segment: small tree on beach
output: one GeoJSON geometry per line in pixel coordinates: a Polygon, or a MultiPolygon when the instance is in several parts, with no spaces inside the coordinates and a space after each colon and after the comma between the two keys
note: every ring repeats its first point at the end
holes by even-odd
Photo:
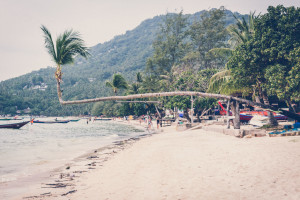
{"type": "Polygon", "coordinates": [[[53,61],[56,65],[55,77],[57,82],[57,90],[59,101],[62,102],[62,92],[60,88],[60,84],[62,80],[62,74],[61,70],[63,65],[70,64],[74,62],[74,58],[78,55],[80,55],[86,58],[90,55],[88,51],[90,50],[85,46],[85,45],[78,32],[72,30],[68,30],[58,36],[56,40],[56,43],[54,44],[51,33],[50,32],[46,27],[42,25],[41,28],[44,34],[44,40],[45,46],[47,50],[53,61]]]}

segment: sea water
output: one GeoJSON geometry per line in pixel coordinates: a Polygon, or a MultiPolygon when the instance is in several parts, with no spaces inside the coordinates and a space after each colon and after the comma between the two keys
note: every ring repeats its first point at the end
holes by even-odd
{"type": "Polygon", "coordinates": [[[92,151],[92,150],[112,144],[113,142],[123,140],[145,134],[144,131],[135,128],[115,121],[89,121],[88,125],[86,119],[83,119],[77,122],[70,122],[66,124],[40,124],[36,123],[27,125],[19,129],[0,129],[0,183],[15,181],[21,178],[27,177],[52,166],[61,165],[79,156],[92,151]]]}

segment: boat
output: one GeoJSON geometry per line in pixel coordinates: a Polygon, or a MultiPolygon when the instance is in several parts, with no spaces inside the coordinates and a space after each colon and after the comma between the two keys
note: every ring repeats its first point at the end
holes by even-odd
{"type": "Polygon", "coordinates": [[[246,123],[250,121],[253,117],[252,115],[240,114],[240,121],[246,123]]]}
{"type": "Polygon", "coordinates": [[[70,122],[77,122],[81,119],[71,119],[70,122]]]}
{"type": "Polygon", "coordinates": [[[18,123],[4,124],[0,125],[0,128],[7,128],[18,129],[22,127],[31,121],[25,121],[23,122],[18,123]]]}
{"type": "MultiPolygon", "coordinates": [[[[253,117],[254,116],[243,113],[240,113],[240,121],[243,123],[248,123],[253,117]]],[[[220,102],[218,102],[222,109],[221,111],[220,109],[220,115],[226,115],[227,113],[227,112],[223,106],[220,102]]],[[[229,115],[232,116],[232,112],[230,111],[229,110],[229,115]]]]}
{"type": "MultiPolygon", "coordinates": [[[[240,111],[240,120],[244,122],[248,122],[252,117],[257,115],[262,116],[268,117],[268,111],[240,111]]],[[[277,112],[272,112],[276,120],[288,120],[288,117],[284,115],[276,113],[277,112]]],[[[219,111],[220,115],[226,115],[226,113],[227,113],[225,109],[221,103],[222,102],[218,102],[222,110],[219,111]]],[[[232,115],[231,111],[230,110],[229,114],[232,115]]]]}
{"type": "MultiPolygon", "coordinates": [[[[256,115],[263,116],[267,117],[268,115],[268,111],[241,111],[241,113],[255,116],[256,115]]],[[[272,112],[276,120],[288,120],[288,117],[284,115],[276,113],[277,112],[272,112]]]]}
{"type": "Polygon", "coordinates": [[[47,121],[33,120],[33,123],[40,123],[47,124],[62,123],[67,123],[71,121],[69,120],[61,120],[51,121],[47,121]]]}
{"type": "Polygon", "coordinates": [[[255,125],[253,126],[261,127],[268,124],[268,117],[260,115],[255,115],[249,122],[250,125],[255,125]]]}
{"type": "Polygon", "coordinates": [[[11,118],[0,118],[0,121],[4,121],[13,120],[11,118]]]}
{"type": "Polygon", "coordinates": [[[95,121],[97,120],[108,121],[113,119],[107,118],[96,118],[94,119],[95,121]]]}

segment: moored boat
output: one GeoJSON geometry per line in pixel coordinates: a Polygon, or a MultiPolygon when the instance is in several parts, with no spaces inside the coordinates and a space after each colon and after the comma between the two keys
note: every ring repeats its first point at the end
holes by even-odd
{"type": "Polygon", "coordinates": [[[47,121],[33,120],[33,123],[40,123],[47,124],[62,123],[67,123],[71,121],[69,120],[61,120],[51,121],[47,121]]]}
{"type": "Polygon", "coordinates": [[[81,119],[71,119],[70,122],[77,122],[81,119]]]}
{"type": "Polygon", "coordinates": [[[97,120],[107,121],[111,120],[113,119],[108,118],[95,118],[94,120],[98,121],[97,120]]]}
{"type": "Polygon", "coordinates": [[[0,121],[4,121],[13,120],[11,118],[0,118],[0,121]]]}
{"type": "Polygon", "coordinates": [[[14,123],[8,124],[4,124],[0,125],[0,128],[7,128],[18,129],[22,127],[31,121],[24,121],[26,122],[14,123]]]}

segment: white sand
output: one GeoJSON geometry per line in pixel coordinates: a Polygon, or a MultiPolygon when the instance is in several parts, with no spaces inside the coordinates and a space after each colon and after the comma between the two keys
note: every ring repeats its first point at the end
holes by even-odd
{"type": "Polygon", "coordinates": [[[107,161],[103,163],[97,163],[95,168],[69,182],[74,185],[60,189],[38,189],[29,192],[26,196],[39,195],[46,192],[51,192],[50,196],[44,195],[42,199],[100,200],[105,199],[115,200],[124,199],[132,200],[183,199],[206,199],[273,199],[300,199],[300,136],[272,138],[266,137],[242,139],[217,133],[200,130],[181,132],[176,132],[174,127],[167,127],[163,133],[142,139],[131,146],[115,154],[107,161]],[[60,195],[76,189],[76,192],[64,196],[60,195]]]}

